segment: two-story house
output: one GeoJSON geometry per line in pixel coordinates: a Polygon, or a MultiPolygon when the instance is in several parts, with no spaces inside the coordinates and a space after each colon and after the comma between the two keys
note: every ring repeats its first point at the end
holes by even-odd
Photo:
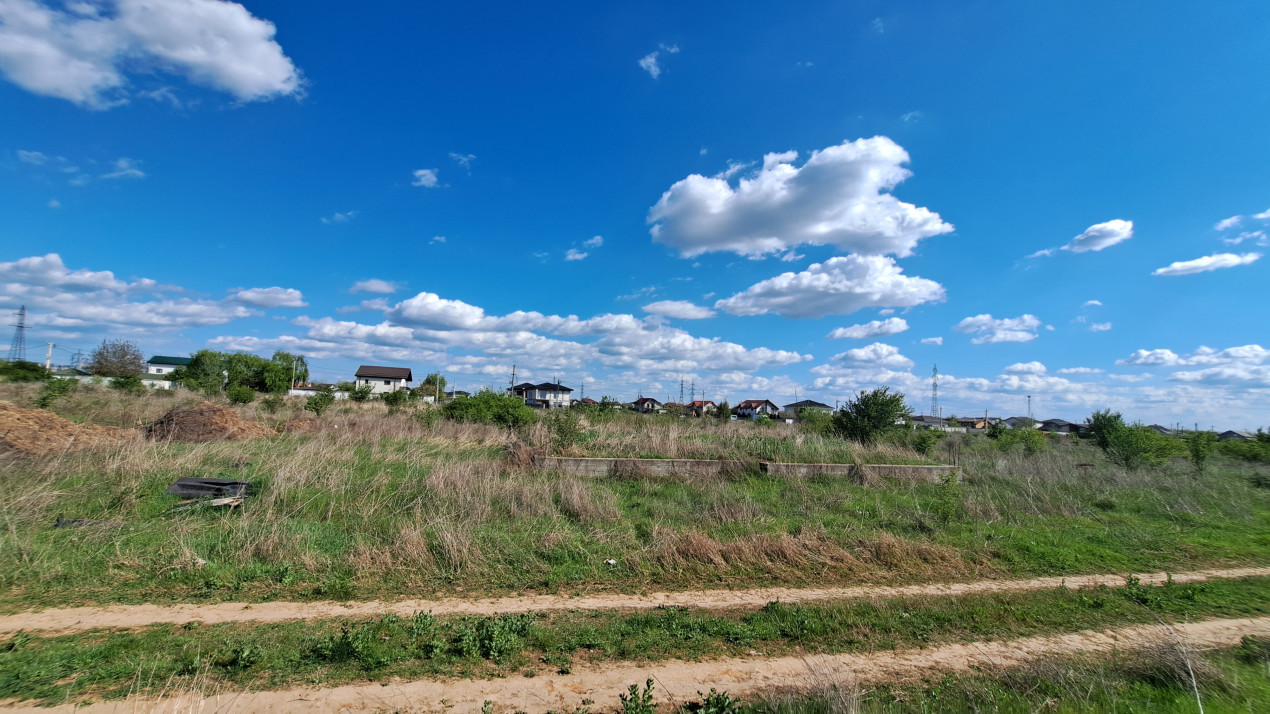
{"type": "Polygon", "coordinates": [[[780,408],[769,400],[764,399],[762,400],[745,400],[739,403],[736,408],[736,414],[740,417],[756,419],[761,415],[765,415],[774,418],[779,414],[780,408]]]}
{"type": "Polygon", "coordinates": [[[508,393],[523,398],[526,405],[535,408],[555,409],[560,408],[569,408],[572,404],[571,393],[572,389],[557,383],[550,383],[534,384],[526,382],[509,388],[508,393]]]}
{"type": "Polygon", "coordinates": [[[411,368],[380,366],[373,366],[361,365],[355,373],[356,386],[371,385],[373,394],[380,394],[409,389],[409,385],[413,380],[411,368]]]}

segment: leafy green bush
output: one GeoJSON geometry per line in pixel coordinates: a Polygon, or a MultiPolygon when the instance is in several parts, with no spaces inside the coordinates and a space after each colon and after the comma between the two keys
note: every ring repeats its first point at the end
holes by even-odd
{"type": "Polygon", "coordinates": [[[134,374],[128,374],[111,378],[109,385],[110,388],[123,392],[136,394],[145,391],[146,388],[139,376],[134,374]]]}
{"type": "Polygon", "coordinates": [[[799,428],[802,432],[824,436],[828,436],[832,434],[832,415],[827,412],[816,409],[805,409],[799,413],[799,428]]]}
{"type": "Polygon", "coordinates": [[[904,402],[906,396],[901,392],[890,393],[889,387],[881,387],[868,392],[861,392],[858,397],[849,401],[833,417],[834,432],[843,437],[866,443],[875,443],[884,433],[898,428],[897,422],[907,416],[910,411],[904,402]]]}
{"type": "Polygon", "coordinates": [[[1193,464],[1196,470],[1202,474],[1205,470],[1206,464],[1209,457],[1215,449],[1217,442],[1217,435],[1211,432],[1198,431],[1187,434],[1185,441],[1193,464]]]}
{"type": "Polygon", "coordinates": [[[933,453],[935,447],[940,441],[946,437],[946,433],[942,430],[928,429],[916,429],[911,432],[908,441],[909,445],[916,451],[924,455],[929,456],[933,453]]]}
{"type": "Polygon", "coordinates": [[[445,404],[442,408],[442,414],[449,419],[457,421],[493,424],[510,428],[525,426],[532,423],[537,418],[532,409],[524,404],[521,398],[484,389],[475,396],[465,397],[461,396],[445,404]]]}
{"type": "Polygon", "coordinates": [[[1105,452],[1109,460],[1128,469],[1135,470],[1163,462],[1165,458],[1160,441],[1163,437],[1156,431],[1144,426],[1126,426],[1108,433],[1108,446],[1105,452]]]}
{"type": "Polygon", "coordinates": [[[35,407],[42,409],[47,409],[52,406],[53,402],[57,399],[70,393],[78,387],[78,381],[73,379],[52,379],[44,384],[39,395],[35,401],[35,407]]]}
{"type": "Polygon", "coordinates": [[[1020,448],[1028,455],[1033,455],[1045,451],[1048,447],[1045,435],[1037,429],[1029,428],[1021,428],[1015,429],[1005,428],[988,434],[989,438],[993,439],[999,450],[1008,452],[1020,448]]]}
{"type": "Polygon", "coordinates": [[[414,399],[413,393],[409,390],[395,390],[395,391],[384,393],[380,398],[384,403],[388,405],[390,412],[396,411],[414,399]]]}
{"type": "Polygon", "coordinates": [[[251,403],[256,398],[256,392],[249,387],[239,385],[229,387],[226,391],[226,395],[230,403],[236,405],[243,405],[251,403]]]}
{"type": "Polygon", "coordinates": [[[1220,442],[1217,447],[1220,452],[1231,457],[1245,461],[1261,463],[1270,463],[1270,434],[1264,433],[1259,433],[1254,440],[1244,440],[1232,439],[1220,442]]]}
{"type": "Polygon", "coordinates": [[[348,390],[349,398],[352,402],[363,403],[370,399],[374,390],[374,385],[370,384],[354,385],[348,390]]]}
{"type": "Polygon", "coordinates": [[[281,410],[285,405],[285,398],[281,395],[274,394],[262,398],[261,405],[267,413],[274,414],[281,410]]]}
{"type": "Polygon", "coordinates": [[[314,413],[316,417],[321,417],[322,413],[328,409],[335,402],[335,396],[330,388],[325,388],[317,393],[308,397],[305,404],[305,409],[314,413]]]}
{"type": "Polygon", "coordinates": [[[0,377],[6,381],[17,382],[26,382],[41,381],[51,379],[52,375],[40,364],[23,360],[11,362],[0,362],[0,377]]]}

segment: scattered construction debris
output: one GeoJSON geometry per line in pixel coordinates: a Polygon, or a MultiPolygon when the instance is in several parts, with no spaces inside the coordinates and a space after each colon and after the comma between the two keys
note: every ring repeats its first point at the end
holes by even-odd
{"type": "Polygon", "coordinates": [[[172,408],[163,417],[146,427],[147,435],[154,439],[168,439],[187,442],[198,442],[224,440],[244,440],[272,436],[275,432],[263,423],[242,419],[233,409],[208,402],[192,405],[182,405],[172,408]]]}
{"type": "Polygon", "coordinates": [[[247,482],[228,479],[216,478],[181,477],[166,490],[167,494],[188,498],[241,498],[250,495],[251,485],[247,482]]]}
{"type": "Polygon", "coordinates": [[[134,430],[99,425],[79,424],[58,416],[51,411],[36,409],[24,409],[5,401],[0,401],[0,454],[15,454],[21,456],[41,456],[67,451],[84,450],[114,446],[139,437],[134,430]]]}

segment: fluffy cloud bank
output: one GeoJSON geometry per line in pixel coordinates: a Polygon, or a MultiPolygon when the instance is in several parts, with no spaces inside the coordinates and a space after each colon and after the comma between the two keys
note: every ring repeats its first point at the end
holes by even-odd
{"type": "Polygon", "coordinates": [[[795,318],[814,318],[832,314],[849,314],[868,307],[908,307],[944,300],[945,289],[937,282],[923,278],[906,276],[890,257],[852,255],[831,258],[821,263],[814,263],[802,272],[788,272],[760,282],[739,293],[715,303],[715,308],[737,315],[758,315],[772,313],[795,318]]]}
{"type": "Polygon", "coordinates": [[[881,136],[844,143],[813,152],[801,167],[796,167],[797,151],[766,154],[762,168],[733,187],[725,176],[709,178],[695,173],[671,186],[647,214],[653,239],[674,248],[685,258],[713,251],[729,251],[753,257],[785,252],[801,244],[828,245],[860,254],[908,256],[921,239],[953,231],[953,226],[943,221],[937,212],[900,201],[888,192],[912,174],[902,166],[910,160],[904,149],[887,137],[881,136]]]}
{"type": "Polygon", "coordinates": [[[163,71],[184,76],[188,81],[229,93],[241,101],[262,100],[299,93],[302,85],[301,74],[276,41],[274,24],[255,17],[240,4],[218,0],[125,0],[67,3],[65,11],[33,0],[0,0],[0,70],[9,80],[33,93],[60,98],[91,108],[105,108],[127,100],[125,65],[143,71],[163,71]]]}
{"type": "Polygon", "coordinates": [[[663,300],[645,305],[642,309],[646,312],[667,317],[681,319],[702,319],[713,317],[716,313],[708,308],[687,301],[675,300],[663,300]]]}

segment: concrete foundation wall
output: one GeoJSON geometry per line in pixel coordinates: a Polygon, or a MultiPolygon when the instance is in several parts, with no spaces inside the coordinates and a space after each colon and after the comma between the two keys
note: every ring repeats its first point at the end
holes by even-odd
{"type": "MultiPolygon", "coordinates": [[[[665,459],[541,457],[535,460],[537,468],[578,476],[606,478],[610,477],[637,478],[648,476],[691,475],[716,475],[725,468],[736,469],[748,467],[748,462],[709,460],[665,459]]],[[[911,482],[938,482],[958,472],[958,467],[943,465],[864,465],[865,476],[911,482]]],[[[759,462],[758,467],[765,473],[786,478],[801,478],[824,475],[848,478],[857,476],[853,464],[806,464],[759,462]]]]}

